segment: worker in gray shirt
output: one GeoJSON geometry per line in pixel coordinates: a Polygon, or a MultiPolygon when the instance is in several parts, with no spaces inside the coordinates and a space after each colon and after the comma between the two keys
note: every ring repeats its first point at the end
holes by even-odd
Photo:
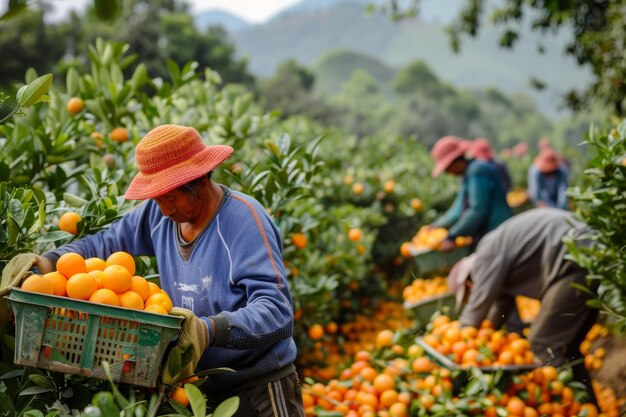
{"type": "MultiPolygon", "coordinates": [[[[459,261],[450,272],[448,281],[451,291],[456,292],[458,309],[463,305],[460,321],[463,326],[479,326],[483,319],[489,319],[497,329],[504,324],[515,308],[515,296],[521,295],[541,301],[541,308],[530,328],[529,341],[533,352],[542,365],[550,364],[558,366],[582,357],[578,347],[597,318],[597,311],[585,305],[591,295],[573,287],[573,283],[587,286],[586,279],[587,271],[575,263],[565,258],[566,250],[562,238],[570,234],[580,239],[577,243],[588,247],[592,242],[584,239],[588,226],[576,220],[571,212],[553,208],[537,208],[514,216],[483,237],[474,254],[459,261]]],[[[587,371],[582,364],[574,367],[575,376],[585,383],[590,383],[587,371]]]]}

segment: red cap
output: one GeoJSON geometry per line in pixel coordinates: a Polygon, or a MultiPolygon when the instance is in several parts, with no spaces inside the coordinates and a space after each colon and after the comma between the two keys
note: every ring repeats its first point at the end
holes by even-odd
{"type": "Polygon", "coordinates": [[[449,135],[441,138],[436,142],[431,151],[431,155],[435,162],[435,166],[432,172],[432,176],[435,177],[439,176],[442,172],[446,170],[453,161],[464,155],[469,148],[470,142],[457,136],[449,135]]]}

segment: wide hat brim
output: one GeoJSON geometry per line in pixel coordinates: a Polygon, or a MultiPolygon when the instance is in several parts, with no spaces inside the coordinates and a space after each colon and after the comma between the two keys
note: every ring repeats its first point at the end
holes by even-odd
{"type": "Polygon", "coordinates": [[[439,176],[443,172],[458,158],[464,155],[468,149],[469,145],[465,143],[461,143],[457,149],[441,158],[439,161],[437,161],[432,171],[432,177],[435,178],[439,176]]]}
{"type": "Polygon", "coordinates": [[[233,152],[233,148],[226,145],[212,145],[205,148],[192,157],[178,164],[154,173],[147,174],[140,171],[132,180],[124,196],[127,200],[144,200],[160,196],[174,189],[206,174],[214,169],[230,157],[233,152]]]}

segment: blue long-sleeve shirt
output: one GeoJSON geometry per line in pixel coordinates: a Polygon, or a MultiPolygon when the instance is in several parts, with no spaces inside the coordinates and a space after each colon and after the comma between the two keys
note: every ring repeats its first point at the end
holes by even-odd
{"type": "Polygon", "coordinates": [[[99,233],[75,241],[44,255],[55,262],[62,253],[76,252],[86,257],[99,257],[105,259],[113,252],[125,251],[135,256],[144,255],[155,256],[159,269],[161,286],[171,297],[174,305],[190,309],[197,316],[206,320],[215,337],[199,362],[198,370],[220,367],[231,367],[237,372],[212,375],[207,382],[207,389],[218,394],[230,393],[291,365],[296,357],[296,347],[293,337],[293,307],[282,260],[282,241],[279,231],[261,205],[251,197],[235,191],[225,194],[224,200],[214,218],[198,236],[188,260],[184,260],[178,249],[176,223],[162,215],[157,204],[151,200],[145,202],[99,233]]]}
{"type": "Polygon", "coordinates": [[[567,209],[568,204],[568,200],[566,192],[568,184],[567,168],[563,167],[559,167],[555,173],[551,175],[546,175],[540,172],[534,164],[529,167],[528,174],[528,192],[530,200],[536,205],[543,204],[548,207],[567,209]]]}
{"type": "Polygon", "coordinates": [[[486,233],[494,229],[500,224],[512,216],[512,212],[506,201],[506,196],[501,183],[501,179],[495,167],[487,162],[475,160],[470,160],[462,181],[462,186],[453,203],[446,213],[434,222],[433,226],[448,228],[448,236],[452,239],[458,236],[473,236],[475,243],[486,233]]]}

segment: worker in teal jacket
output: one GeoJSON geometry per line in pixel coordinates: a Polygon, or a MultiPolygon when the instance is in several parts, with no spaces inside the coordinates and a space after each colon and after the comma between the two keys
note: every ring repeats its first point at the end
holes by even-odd
{"type": "Polygon", "coordinates": [[[438,140],[430,153],[436,162],[432,173],[433,177],[439,176],[443,171],[462,178],[461,188],[454,202],[447,212],[433,223],[432,227],[442,227],[448,229],[448,235],[439,250],[444,252],[454,249],[454,239],[459,236],[469,236],[473,238],[473,245],[476,245],[483,235],[492,230],[512,216],[512,212],[507,202],[500,175],[493,166],[483,161],[465,158],[465,153],[470,146],[470,142],[454,136],[447,136],[438,140]]]}

